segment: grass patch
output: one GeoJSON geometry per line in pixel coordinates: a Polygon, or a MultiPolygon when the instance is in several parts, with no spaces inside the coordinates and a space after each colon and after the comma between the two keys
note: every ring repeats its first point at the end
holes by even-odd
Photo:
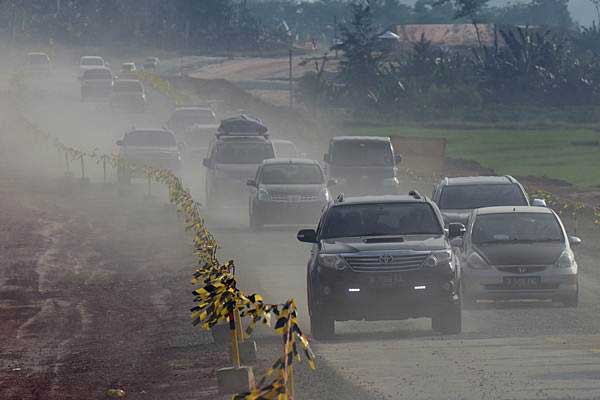
{"type": "Polygon", "coordinates": [[[345,134],[384,136],[396,135],[441,138],[445,137],[448,141],[446,156],[476,161],[485,167],[494,169],[498,174],[509,174],[519,176],[536,176],[563,180],[579,186],[600,186],[600,146],[570,144],[575,142],[600,140],[600,133],[588,128],[521,129],[477,128],[465,130],[458,129],[388,126],[352,126],[347,128],[345,134]]]}

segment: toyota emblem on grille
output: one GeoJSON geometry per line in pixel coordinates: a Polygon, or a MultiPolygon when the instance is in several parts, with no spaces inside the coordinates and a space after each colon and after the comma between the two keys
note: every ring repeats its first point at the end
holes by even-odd
{"type": "Polygon", "coordinates": [[[379,257],[379,261],[383,264],[389,264],[393,263],[394,259],[395,258],[391,255],[383,255],[379,257]]]}

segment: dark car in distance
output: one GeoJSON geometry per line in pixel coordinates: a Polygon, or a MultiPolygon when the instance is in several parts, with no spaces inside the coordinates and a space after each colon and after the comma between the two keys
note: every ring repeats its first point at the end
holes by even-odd
{"type": "Polygon", "coordinates": [[[460,269],[458,261],[451,248],[450,239],[463,235],[465,229],[462,224],[451,224],[448,230],[444,229],[442,217],[435,203],[414,191],[408,195],[355,197],[344,199],[342,195],[334,202],[330,202],[321,217],[316,230],[301,230],[298,234],[298,240],[313,244],[307,272],[308,302],[312,334],[317,338],[326,338],[335,334],[334,322],[350,320],[391,320],[426,317],[432,318],[432,329],[449,334],[461,332],[460,269]]]}
{"type": "Polygon", "coordinates": [[[222,120],[217,132],[209,145],[206,158],[203,159],[203,164],[206,169],[205,187],[207,207],[211,208],[235,205],[246,205],[248,200],[248,193],[247,180],[255,177],[258,169],[264,160],[275,157],[272,143],[267,133],[267,129],[260,120],[243,115],[222,120]]]}
{"type": "Polygon", "coordinates": [[[248,180],[247,184],[251,189],[249,204],[249,219],[251,229],[259,229],[268,224],[316,224],[323,208],[330,199],[329,188],[335,181],[328,182],[320,165],[315,160],[290,158],[286,159],[277,158],[265,160],[259,168],[254,179],[248,180]]]}
{"type": "Polygon", "coordinates": [[[114,81],[109,102],[111,108],[127,111],[142,112],[146,111],[147,101],[145,89],[143,83],[138,80],[130,79],[120,79],[114,81]]]}
{"type": "Polygon", "coordinates": [[[113,76],[109,68],[101,67],[99,68],[87,69],[83,71],[81,78],[81,98],[83,102],[91,98],[96,99],[108,99],[111,94],[113,83],[113,76]]]}
{"type": "Polygon", "coordinates": [[[117,141],[118,151],[118,156],[123,159],[136,166],[134,171],[119,165],[118,172],[118,179],[119,183],[130,183],[132,178],[142,177],[142,168],[145,166],[168,169],[176,173],[179,172],[182,166],[182,158],[180,148],[176,141],[174,134],[168,130],[152,129],[135,129],[125,133],[122,139],[117,141]]]}
{"type": "Polygon", "coordinates": [[[401,160],[400,155],[395,154],[391,141],[389,137],[360,136],[337,136],[330,140],[328,152],[324,157],[326,172],[330,178],[335,179],[338,183],[337,191],[349,196],[372,195],[393,195],[399,193],[398,169],[397,165],[401,160]]]}

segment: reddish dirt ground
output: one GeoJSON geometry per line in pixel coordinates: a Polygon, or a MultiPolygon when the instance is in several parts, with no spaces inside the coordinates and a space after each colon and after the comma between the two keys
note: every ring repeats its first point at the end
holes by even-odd
{"type": "Polygon", "coordinates": [[[214,398],[216,393],[215,369],[227,365],[227,353],[215,348],[207,334],[180,322],[186,320],[191,302],[188,280],[194,265],[181,226],[172,209],[157,199],[143,201],[133,193],[120,199],[114,189],[91,186],[82,191],[76,183],[68,196],[60,195],[56,181],[35,181],[3,177],[0,187],[0,244],[3,256],[0,260],[0,334],[3,339],[0,354],[0,399],[66,399],[103,398],[107,388],[124,388],[128,398],[175,398],[214,398]]]}

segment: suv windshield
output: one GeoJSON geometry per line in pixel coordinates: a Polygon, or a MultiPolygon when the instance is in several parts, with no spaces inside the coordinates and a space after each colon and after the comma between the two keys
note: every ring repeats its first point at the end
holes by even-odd
{"type": "Polygon", "coordinates": [[[171,133],[167,132],[157,131],[138,131],[134,132],[131,132],[126,135],[123,142],[127,145],[136,146],[165,147],[171,147],[176,146],[176,142],[174,137],[171,133]]]}
{"type": "Polygon", "coordinates": [[[483,184],[479,185],[453,185],[444,187],[440,197],[439,205],[440,209],[471,209],[498,206],[519,206],[528,205],[526,198],[517,184],[483,184]]]}
{"type": "Polygon", "coordinates": [[[113,87],[113,91],[115,92],[122,93],[139,93],[143,92],[143,88],[140,82],[138,81],[116,81],[113,87]]]}
{"type": "Polygon", "coordinates": [[[263,166],[260,179],[260,183],[269,185],[288,184],[323,184],[323,175],[319,166],[312,164],[280,164],[278,165],[267,165],[263,166]]]}
{"type": "Polygon", "coordinates": [[[223,164],[259,164],[266,159],[274,158],[273,149],[269,143],[261,142],[223,142],[218,145],[216,155],[216,162],[223,164]]]}
{"type": "Polygon", "coordinates": [[[425,203],[418,203],[405,202],[401,203],[357,204],[331,207],[325,220],[321,234],[322,239],[346,237],[375,236],[421,234],[426,235],[443,235],[443,230],[431,206],[425,203]]]}
{"type": "Polygon", "coordinates": [[[553,214],[529,213],[502,213],[500,214],[489,214],[477,216],[473,226],[472,235],[472,242],[476,244],[500,242],[537,241],[555,241],[560,242],[564,241],[561,227],[553,214]]]}
{"type": "Polygon", "coordinates": [[[393,154],[389,142],[377,141],[369,141],[349,140],[345,141],[334,142],[331,152],[331,163],[336,165],[345,166],[394,166],[393,154]]]}

